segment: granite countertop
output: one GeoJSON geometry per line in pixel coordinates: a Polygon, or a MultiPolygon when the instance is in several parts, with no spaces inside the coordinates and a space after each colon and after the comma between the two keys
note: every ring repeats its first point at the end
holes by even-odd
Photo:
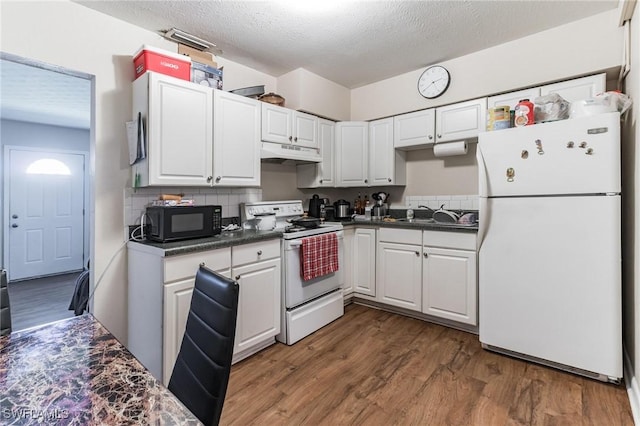
{"type": "Polygon", "coordinates": [[[395,221],[375,220],[356,220],[343,221],[343,226],[365,225],[367,226],[391,228],[404,228],[426,230],[431,230],[453,232],[459,232],[478,233],[478,224],[467,225],[452,223],[441,223],[428,221],[424,219],[414,219],[413,221],[393,219],[395,221]]]}
{"type": "Polygon", "coordinates": [[[0,387],[2,394],[0,401],[1,424],[33,425],[48,424],[70,425],[163,424],[199,425],[197,418],[171,393],[146,370],[131,353],[90,314],[80,316],[8,335],[0,338],[0,387]]]}

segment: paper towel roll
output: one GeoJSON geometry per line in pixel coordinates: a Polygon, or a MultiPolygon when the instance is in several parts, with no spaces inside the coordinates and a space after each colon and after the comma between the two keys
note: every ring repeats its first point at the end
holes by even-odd
{"type": "Polygon", "coordinates": [[[467,154],[468,148],[467,141],[457,141],[459,142],[439,143],[435,144],[433,149],[435,157],[441,157],[459,155],[463,155],[467,154]]]}

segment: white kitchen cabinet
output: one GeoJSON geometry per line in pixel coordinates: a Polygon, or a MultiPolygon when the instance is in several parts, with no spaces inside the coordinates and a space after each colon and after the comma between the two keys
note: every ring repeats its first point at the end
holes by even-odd
{"type": "Polygon", "coordinates": [[[570,102],[574,102],[592,97],[602,92],[606,91],[606,73],[603,73],[569,80],[547,85],[540,86],[540,95],[543,96],[553,93],[557,93],[564,99],[570,102]]]}
{"type": "Polygon", "coordinates": [[[318,118],[312,115],[271,104],[262,102],[262,129],[261,133],[263,141],[287,144],[318,149],[317,128],[318,118]]]}
{"type": "Polygon", "coordinates": [[[340,122],[336,124],[336,186],[343,187],[368,186],[368,122],[340,122]]]}
{"type": "Polygon", "coordinates": [[[133,186],[210,186],[210,177],[212,173],[213,127],[213,92],[211,88],[168,76],[151,72],[147,72],[133,82],[133,120],[137,121],[139,112],[146,124],[147,158],[131,166],[133,186]]]}
{"type": "Polygon", "coordinates": [[[539,86],[534,88],[531,88],[489,97],[487,101],[487,107],[490,108],[495,108],[495,107],[508,105],[510,108],[510,110],[514,110],[519,101],[525,99],[529,99],[532,103],[536,97],[540,96],[540,90],[539,86]]]}
{"type": "Polygon", "coordinates": [[[342,288],[344,297],[350,296],[353,292],[353,268],[354,250],[355,228],[344,228],[344,236],[343,240],[344,244],[344,262],[340,266],[343,271],[342,277],[343,281],[342,288]]]}
{"type": "Polygon", "coordinates": [[[471,325],[477,325],[477,257],[475,249],[475,234],[432,231],[423,231],[423,273],[422,312],[433,316],[471,325]]]}
{"type": "Polygon", "coordinates": [[[318,139],[322,161],[316,164],[303,164],[297,166],[297,188],[303,188],[333,187],[336,185],[335,150],[335,134],[336,123],[329,120],[318,118],[318,139]]]}
{"type": "Polygon", "coordinates": [[[435,143],[435,109],[428,109],[399,115],[393,117],[394,139],[394,147],[403,149],[422,148],[429,146],[435,143]]]}
{"type": "Polygon", "coordinates": [[[376,248],[376,230],[373,228],[357,228],[354,234],[353,245],[352,274],[353,272],[353,291],[356,293],[374,297],[376,296],[375,276],[376,248]]]}
{"type": "Polygon", "coordinates": [[[481,98],[473,100],[436,108],[435,118],[436,122],[436,143],[477,138],[479,133],[485,131],[486,127],[486,120],[487,98],[481,98]]]}
{"type": "Polygon", "coordinates": [[[394,122],[393,118],[388,118],[369,122],[369,171],[368,186],[402,185],[406,185],[406,152],[394,149],[394,122]]]}
{"type": "Polygon", "coordinates": [[[214,90],[214,122],[212,186],[260,186],[260,134],[261,110],[259,101],[220,90],[214,90]]]}

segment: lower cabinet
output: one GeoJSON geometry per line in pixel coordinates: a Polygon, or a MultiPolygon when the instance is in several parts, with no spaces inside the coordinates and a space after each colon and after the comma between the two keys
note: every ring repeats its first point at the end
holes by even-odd
{"type": "MultiPolygon", "coordinates": [[[[381,241],[378,245],[376,278],[378,286],[378,300],[383,303],[420,312],[422,304],[422,245],[402,244],[381,241]]],[[[422,231],[415,231],[420,235],[422,231]]]]}
{"type": "Polygon", "coordinates": [[[357,228],[354,235],[352,251],[353,255],[352,269],[353,277],[353,291],[356,293],[373,297],[376,296],[375,276],[376,252],[376,228],[357,228]]]}
{"type": "Polygon", "coordinates": [[[343,291],[343,296],[350,296],[353,292],[353,258],[354,260],[353,244],[355,236],[355,229],[351,228],[344,228],[344,252],[343,263],[339,267],[343,269],[343,275],[342,277],[343,281],[342,285],[343,291]]]}
{"type": "Polygon", "coordinates": [[[225,276],[234,278],[240,285],[239,303],[234,348],[234,363],[275,342],[275,337],[280,331],[281,279],[280,240],[276,239],[242,245],[175,256],[165,257],[163,250],[133,242],[128,243],[129,283],[129,341],[128,348],[156,378],[168,384],[182,341],[190,307],[196,272],[201,264],[225,276]]]}

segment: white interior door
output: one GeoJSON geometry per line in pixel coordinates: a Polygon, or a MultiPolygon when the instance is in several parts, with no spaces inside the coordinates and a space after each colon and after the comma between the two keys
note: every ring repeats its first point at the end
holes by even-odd
{"type": "Polygon", "coordinates": [[[45,152],[13,148],[7,150],[9,169],[8,183],[9,193],[8,218],[7,218],[9,242],[9,280],[16,280],[83,269],[84,253],[84,228],[83,224],[84,190],[84,155],[58,152],[45,152]]]}

